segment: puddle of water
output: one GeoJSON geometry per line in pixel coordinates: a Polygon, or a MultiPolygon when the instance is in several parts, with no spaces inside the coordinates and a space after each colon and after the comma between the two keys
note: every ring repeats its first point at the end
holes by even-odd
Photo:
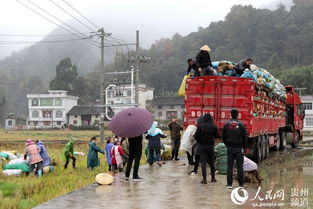
{"type": "Polygon", "coordinates": [[[284,192],[284,200],[285,206],[280,208],[313,208],[313,156],[309,156],[287,161],[286,162],[265,167],[261,172],[265,180],[262,183],[262,191],[267,191],[271,190],[274,192],[281,190],[285,191],[284,192]],[[301,207],[294,207],[299,206],[301,207]]]}

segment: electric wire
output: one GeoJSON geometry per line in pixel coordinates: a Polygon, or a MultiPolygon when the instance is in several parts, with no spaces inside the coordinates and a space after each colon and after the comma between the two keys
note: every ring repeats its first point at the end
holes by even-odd
{"type": "Polygon", "coordinates": [[[87,25],[81,21],[71,14],[66,10],[58,4],[56,3],[52,0],[49,1],[52,3],[64,12],[73,18],[78,22],[80,23],[88,29],[92,31],[94,30],[87,25]]]}
{"type": "Polygon", "coordinates": [[[62,1],[65,3],[71,8],[79,14],[86,20],[94,26],[97,30],[101,28],[99,27],[91,21],[80,12],[76,9],[70,4],[64,0],[62,1]]]}

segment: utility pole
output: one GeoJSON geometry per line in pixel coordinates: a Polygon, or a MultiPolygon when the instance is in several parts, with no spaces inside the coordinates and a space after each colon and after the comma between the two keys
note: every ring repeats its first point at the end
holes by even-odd
{"type": "Polygon", "coordinates": [[[136,34],[136,59],[137,57],[136,62],[136,68],[135,73],[136,71],[135,87],[135,102],[139,107],[139,58],[138,60],[139,56],[139,32],[137,29],[136,34]]]}
{"type": "MultiPolygon", "coordinates": [[[[101,47],[100,45],[101,51],[101,61],[100,80],[100,109],[101,107],[100,116],[100,143],[103,144],[104,144],[104,120],[105,116],[104,105],[104,99],[105,95],[104,90],[104,73],[105,75],[104,68],[104,38],[105,36],[109,36],[112,34],[106,33],[105,33],[103,28],[102,28],[98,30],[98,34],[97,34],[101,39],[101,47]]],[[[105,108],[107,108],[106,106],[105,108]]]]}

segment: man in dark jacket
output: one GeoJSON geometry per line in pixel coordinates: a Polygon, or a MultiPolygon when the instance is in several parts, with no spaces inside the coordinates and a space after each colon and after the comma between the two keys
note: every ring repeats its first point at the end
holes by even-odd
{"type": "Polygon", "coordinates": [[[231,115],[232,119],[224,124],[223,130],[222,133],[222,137],[223,141],[227,148],[227,183],[226,188],[227,186],[230,190],[232,188],[233,178],[233,171],[234,161],[236,160],[238,180],[240,188],[241,187],[242,187],[244,183],[243,160],[243,151],[246,147],[246,129],[244,124],[237,119],[238,115],[238,111],[237,109],[233,109],[232,111],[231,109],[231,115]]]}
{"type": "Polygon", "coordinates": [[[139,136],[131,138],[128,139],[129,143],[129,154],[126,171],[125,175],[125,179],[128,180],[130,175],[130,173],[132,166],[134,160],[135,160],[134,164],[133,173],[133,180],[135,181],[139,181],[143,179],[139,177],[138,173],[140,161],[142,153],[142,139],[143,139],[142,135],[139,136]]]}
{"type": "Polygon", "coordinates": [[[196,59],[196,63],[199,67],[199,70],[203,76],[206,75],[213,75],[213,71],[211,69],[212,65],[209,52],[212,50],[207,46],[209,45],[204,45],[204,46],[200,48],[200,52],[197,54],[196,59]]]}
{"type": "Polygon", "coordinates": [[[213,123],[212,118],[210,114],[205,114],[203,118],[203,123],[200,124],[197,129],[195,134],[195,138],[197,142],[197,153],[200,154],[200,159],[201,163],[203,180],[200,182],[203,184],[207,184],[206,165],[206,163],[209,163],[211,171],[211,182],[216,182],[215,175],[214,154],[214,139],[217,135],[217,128],[213,123]]]}
{"type": "Polygon", "coordinates": [[[183,129],[183,128],[179,123],[178,125],[177,120],[176,118],[172,118],[170,124],[169,122],[168,126],[170,130],[171,137],[172,151],[172,161],[175,157],[176,162],[178,159],[179,161],[178,154],[180,146],[180,140],[181,136],[180,131],[184,130],[183,129]]]}
{"type": "Polygon", "coordinates": [[[193,68],[194,71],[194,77],[196,77],[200,76],[200,74],[199,67],[193,59],[188,59],[187,64],[188,62],[188,66],[187,73],[188,75],[193,68]]]}
{"type": "Polygon", "coordinates": [[[252,70],[250,68],[250,66],[253,62],[251,58],[246,58],[246,59],[239,61],[234,67],[234,69],[239,76],[241,76],[245,70],[246,69],[252,70]]]}

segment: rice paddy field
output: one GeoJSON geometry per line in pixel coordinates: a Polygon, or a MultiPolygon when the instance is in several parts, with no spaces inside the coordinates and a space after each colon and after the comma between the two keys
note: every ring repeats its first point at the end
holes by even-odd
{"type": "MultiPolygon", "coordinates": [[[[91,136],[98,135],[99,131],[64,131],[60,130],[52,131],[10,131],[0,130],[0,151],[11,151],[13,150],[19,153],[23,153],[24,147],[24,141],[29,138],[34,140],[39,139],[44,141],[51,140],[51,143],[46,143],[45,145],[49,153],[51,159],[54,159],[58,164],[56,167],[54,172],[43,175],[41,179],[34,176],[6,177],[0,174],[0,209],[27,209],[32,208],[42,203],[59,196],[80,188],[86,185],[93,183],[96,175],[101,172],[107,171],[108,167],[106,162],[105,155],[99,154],[100,162],[100,166],[92,171],[88,170],[86,166],[88,147],[88,142],[91,136]],[[82,140],[86,141],[74,145],[74,151],[85,153],[85,156],[77,156],[77,169],[72,169],[71,161],[67,170],[63,169],[64,161],[62,157],[62,153],[64,145],[57,142],[57,140],[68,140],[71,136],[78,140],[82,140]],[[14,141],[17,143],[5,143],[14,141]]],[[[98,139],[98,146],[104,149],[105,144],[101,146],[98,139]]],[[[142,164],[146,161],[144,154],[142,158],[142,164]]],[[[106,132],[106,136],[111,134],[110,132],[106,132]]],[[[0,173],[2,173],[2,166],[0,166],[0,173]]]]}

